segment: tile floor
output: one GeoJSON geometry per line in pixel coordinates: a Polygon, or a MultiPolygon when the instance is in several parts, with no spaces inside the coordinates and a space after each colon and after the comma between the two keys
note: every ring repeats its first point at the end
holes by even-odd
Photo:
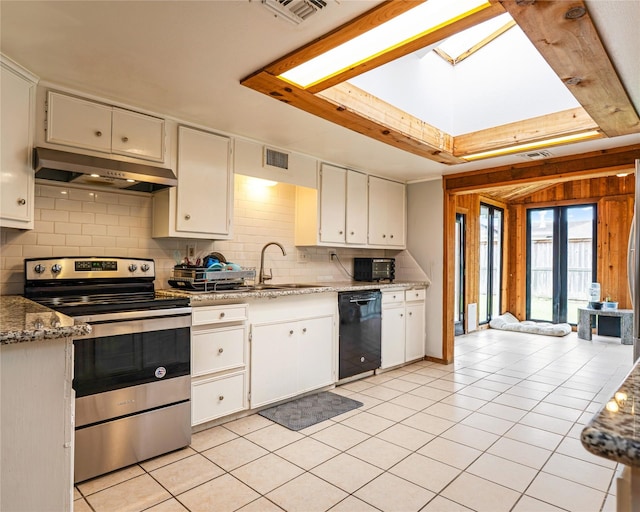
{"type": "Polygon", "coordinates": [[[363,407],[295,433],[256,414],[194,434],[191,447],[79,484],[75,490],[75,512],[178,511],[308,512],[423,511],[535,512],[558,511],[615,511],[615,475],[622,469],[612,462],[589,454],[578,441],[582,427],[608,398],[631,368],[632,347],[620,345],[618,339],[595,336],[592,342],[579,340],[574,332],[563,339],[487,330],[456,338],[456,363],[448,366],[422,362],[342,386],[334,391],[365,403],[363,407]]]}

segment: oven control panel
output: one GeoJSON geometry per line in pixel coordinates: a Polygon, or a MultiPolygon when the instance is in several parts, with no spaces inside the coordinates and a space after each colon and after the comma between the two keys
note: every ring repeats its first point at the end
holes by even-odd
{"type": "Polygon", "coordinates": [[[25,277],[27,281],[61,279],[77,279],[116,278],[127,278],[138,277],[155,278],[155,265],[153,259],[110,257],[64,257],[60,258],[43,258],[25,259],[25,277]]]}

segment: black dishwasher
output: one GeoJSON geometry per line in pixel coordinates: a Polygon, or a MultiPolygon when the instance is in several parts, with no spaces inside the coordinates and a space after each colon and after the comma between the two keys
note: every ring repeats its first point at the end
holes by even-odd
{"type": "Polygon", "coordinates": [[[377,290],[365,290],[367,291],[340,292],[338,297],[339,303],[339,380],[379,368],[381,363],[381,292],[377,290]]]}

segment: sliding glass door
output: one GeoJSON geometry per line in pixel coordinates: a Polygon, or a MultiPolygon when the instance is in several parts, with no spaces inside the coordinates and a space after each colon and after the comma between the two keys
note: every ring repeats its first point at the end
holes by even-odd
{"type": "Polygon", "coordinates": [[[503,210],[492,205],[480,204],[480,231],[479,242],[480,248],[479,261],[480,265],[479,274],[479,304],[478,311],[480,324],[488,323],[493,318],[501,314],[501,286],[503,239],[503,210]]]}
{"type": "Polygon", "coordinates": [[[596,278],[596,205],[576,205],[574,206],[561,206],[528,210],[527,217],[527,319],[554,322],[566,322],[577,324],[579,307],[585,307],[589,300],[588,292],[589,286],[596,278]]]}

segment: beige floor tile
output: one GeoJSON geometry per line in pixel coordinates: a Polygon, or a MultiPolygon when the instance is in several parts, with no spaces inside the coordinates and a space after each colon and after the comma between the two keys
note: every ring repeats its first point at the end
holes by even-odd
{"type": "Polygon", "coordinates": [[[293,464],[274,454],[267,454],[267,455],[249,463],[231,472],[236,478],[261,494],[265,494],[286,482],[301,474],[304,470],[293,464]]]}
{"type": "Polygon", "coordinates": [[[437,437],[422,448],[418,450],[418,453],[439,461],[459,469],[465,469],[483,453],[481,451],[441,437],[437,437]]]}
{"type": "Polygon", "coordinates": [[[443,399],[440,403],[462,408],[468,410],[473,411],[478,409],[487,403],[487,401],[463,395],[457,393],[447,397],[443,399]]]}
{"type": "Polygon", "coordinates": [[[609,468],[615,469],[617,463],[608,459],[594,455],[586,450],[579,439],[569,437],[565,437],[556,450],[556,452],[609,468]]]}
{"type": "Polygon", "coordinates": [[[595,512],[600,510],[605,498],[605,493],[596,490],[541,471],[526,491],[526,495],[554,505],[567,510],[577,512],[595,512]]]}
{"type": "Polygon", "coordinates": [[[463,473],[441,492],[442,496],[478,512],[504,512],[509,511],[520,497],[520,493],[467,473],[463,473]]]}
{"type": "Polygon", "coordinates": [[[74,500],[73,505],[73,512],[93,512],[92,508],[89,505],[83,498],[78,499],[74,500]]]}
{"type": "Polygon", "coordinates": [[[307,437],[286,446],[274,452],[281,457],[306,470],[308,470],[338,455],[341,452],[336,449],[309,437],[307,437]]]}
{"type": "Polygon", "coordinates": [[[539,400],[522,397],[520,397],[506,393],[503,393],[497,397],[492,400],[492,403],[495,403],[519,409],[526,411],[529,411],[539,404],[539,400]]]}
{"type": "Polygon", "coordinates": [[[485,453],[466,469],[467,472],[516,491],[523,492],[535,477],[538,472],[536,469],[487,453],[485,453]]]}
{"type": "Polygon", "coordinates": [[[428,383],[429,387],[430,387],[453,393],[467,386],[466,384],[450,380],[443,378],[441,378],[428,383]]]}
{"type": "Polygon", "coordinates": [[[602,508],[601,512],[617,512],[617,503],[616,496],[609,493],[606,497],[605,502],[602,508]]]}
{"type": "Polygon", "coordinates": [[[536,400],[540,401],[544,399],[548,394],[547,392],[533,389],[525,387],[521,384],[515,385],[504,393],[518,397],[536,400]]]}
{"type": "Polygon", "coordinates": [[[229,474],[225,474],[219,477],[182,494],[178,498],[181,503],[187,507],[190,512],[229,512],[234,511],[252,502],[261,496],[250,488],[229,474]]]}
{"type": "Polygon", "coordinates": [[[412,409],[396,404],[389,402],[385,402],[369,409],[368,412],[377,416],[384,418],[393,422],[398,422],[416,413],[416,411],[412,409]]]}
{"type": "Polygon", "coordinates": [[[510,429],[514,424],[514,422],[491,416],[478,412],[474,412],[460,422],[461,424],[489,432],[498,435],[502,435],[510,429]]]}
{"type": "Polygon", "coordinates": [[[272,424],[264,428],[245,435],[245,438],[270,451],[274,451],[303,438],[304,435],[277,424],[272,424]]]}
{"type": "Polygon", "coordinates": [[[413,453],[391,468],[389,472],[433,492],[438,493],[456,477],[461,471],[458,469],[417,453],[413,453]]]}
{"type": "Polygon", "coordinates": [[[480,408],[477,412],[509,421],[516,422],[520,420],[526,413],[526,411],[519,408],[509,406],[497,403],[491,402],[480,408]]]}
{"type": "Polygon", "coordinates": [[[506,433],[504,437],[517,440],[526,443],[549,450],[555,450],[563,438],[562,436],[536,427],[519,424],[516,424],[506,433]]]}
{"type": "Polygon", "coordinates": [[[361,412],[379,404],[383,402],[383,400],[367,395],[360,393],[354,393],[348,397],[364,404],[356,410],[359,412],[361,412]]]}
{"type": "Polygon", "coordinates": [[[488,401],[492,400],[500,394],[500,392],[478,387],[475,384],[468,386],[457,392],[459,394],[470,397],[488,401]]]}
{"type": "Polygon", "coordinates": [[[353,496],[349,496],[330,509],[330,512],[379,512],[379,510],[353,496]]]}
{"type": "Polygon", "coordinates": [[[383,512],[391,512],[398,511],[409,512],[421,510],[433,497],[433,493],[421,487],[388,473],[384,473],[353,494],[358,498],[370,504],[383,512]],[[389,491],[393,488],[393,492],[389,491]]]}
{"type": "Polygon", "coordinates": [[[148,509],[144,512],[188,512],[186,508],[175,498],[172,498],[148,509]]]}
{"type": "Polygon", "coordinates": [[[458,422],[473,413],[467,409],[439,402],[429,407],[422,412],[452,421],[458,422]]]}
{"type": "Polygon", "coordinates": [[[407,392],[412,390],[420,386],[421,384],[409,381],[404,379],[404,376],[412,374],[403,374],[397,378],[387,381],[381,384],[382,386],[403,392],[407,392]]]}
{"type": "Polygon", "coordinates": [[[197,433],[193,434],[190,446],[196,451],[201,452],[231,440],[239,436],[237,434],[222,426],[217,426],[197,433]]]}
{"type": "Polygon", "coordinates": [[[431,366],[422,368],[415,371],[414,373],[422,375],[430,376],[434,377],[438,379],[446,376],[451,372],[449,371],[440,369],[441,367],[440,365],[436,366],[431,366]]]}
{"type": "Polygon", "coordinates": [[[542,469],[542,471],[605,492],[608,490],[610,483],[615,471],[613,468],[607,468],[558,453],[554,453],[542,469]]]}
{"type": "Polygon", "coordinates": [[[565,509],[561,509],[555,506],[525,495],[523,495],[520,499],[516,505],[512,510],[512,512],[561,512],[565,509]]]}
{"type": "Polygon", "coordinates": [[[195,455],[161,467],[151,472],[151,476],[155,479],[175,496],[205,482],[213,479],[224,473],[222,469],[201,454],[195,455]]]}
{"type": "Polygon", "coordinates": [[[393,379],[393,375],[390,375],[390,372],[384,372],[384,373],[368,377],[363,380],[363,382],[370,383],[376,385],[386,382],[393,379]]]}
{"type": "Polygon", "coordinates": [[[201,454],[206,457],[225,470],[230,471],[238,467],[267,454],[267,450],[243,438],[238,438],[210,449],[201,454]]]}
{"type": "Polygon", "coordinates": [[[239,435],[245,435],[273,424],[272,421],[258,414],[254,414],[223,424],[224,427],[239,435]]]}
{"type": "Polygon", "coordinates": [[[403,394],[403,392],[380,385],[365,389],[359,393],[365,395],[384,401],[387,401],[392,399],[403,394]]]}
{"type": "Polygon", "coordinates": [[[336,424],[312,435],[311,437],[317,440],[335,448],[341,451],[345,451],[370,437],[369,435],[341,424],[336,424]]]}
{"type": "Polygon", "coordinates": [[[439,401],[452,394],[450,392],[430,387],[428,385],[424,385],[410,391],[410,394],[418,396],[434,401],[434,402],[439,401]]]}
{"type": "Polygon", "coordinates": [[[93,509],[97,512],[137,512],[145,509],[171,498],[171,495],[149,475],[144,474],[103,490],[91,495],[86,498],[93,509]]]}
{"type": "Polygon", "coordinates": [[[296,431],[305,436],[309,436],[315,433],[325,429],[337,423],[331,419],[327,419],[327,420],[320,422],[303,429],[296,431]]]}
{"type": "Polygon", "coordinates": [[[436,403],[432,400],[415,395],[407,393],[397,397],[393,399],[388,402],[394,404],[410,409],[414,411],[420,411],[436,403]]]}
{"type": "Polygon", "coordinates": [[[406,419],[400,423],[434,435],[439,435],[454,425],[456,423],[442,418],[421,412],[419,412],[406,419]]]}
{"type": "Polygon", "coordinates": [[[83,497],[82,496],[77,487],[74,486],[73,493],[73,499],[74,501],[79,499],[83,497]]]}
{"type": "Polygon", "coordinates": [[[370,435],[374,435],[393,425],[393,421],[383,418],[377,415],[371,414],[368,412],[364,412],[354,415],[340,422],[342,424],[370,435]]]}
{"type": "Polygon", "coordinates": [[[324,512],[344,499],[347,495],[347,493],[310,473],[304,473],[304,474],[289,482],[269,493],[266,497],[288,512],[324,512]]]}
{"type": "Polygon", "coordinates": [[[457,424],[441,434],[443,438],[469,446],[476,449],[484,451],[500,437],[495,434],[461,424],[457,424]]]}
{"type": "Polygon", "coordinates": [[[120,470],[115,471],[99,477],[81,483],[76,486],[82,494],[82,495],[87,496],[102,490],[133,478],[144,474],[144,470],[138,465],[132,465],[120,470]]]}
{"type": "Polygon", "coordinates": [[[399,379],[420,385],[424,385],[437,379],[431,376],[422,375],[414,373],[410,373],[399,377],[399,379]]]}
{"type": "Polygon", "coordinates": [[[561,435],[566,435],[573,425],[573,422],[533,412],[529,412],[521,419],[519,423],[537,428],[561,435]]]}
{"type": "Polygon", "coordinates": [[[343,454],[331,459],[312,470],[313,474],[351,494],[376,477],[381,474],[383,470],[375,466],[343,452],[343,454]]]}
{"type": "Polygon", "coordinates": [[[353,392],[359,392],[365,389],[372,387],[374,384],[370,382],[367,382],[363,380],[356,380],[358,381],[353,381],[349,383],[342,385],[332,392],[335,392],[341,389],[346,389],[353,392]]]}
{"type": "Polygon", "coordinates": [[[191,456],[195,455],[197,452],[190,447],[187,447],[183,449],[174,451],[164,455],[150,459],[139,464],[146,472],[150,472],[161,467],[191,456]]]}
{"type": "Polygon", "coordinates": [[[536,446],[512,439],[502,437],[486,451],[489,453],[535,469],[541,469],[553,452],[536,446]]]}
{"type": "Polygon", "coordinates": [[[474,512],[470,509],[452,501],[441,496],[437,496],[429,502],[420,512],[474,512]]]}
{"type": "Polygon", "coordinates": [[[583,410],[574,409],[566,406],[558,405],[546,402],[542,402],[534,408],[531,412],[542,414],[556,418],[562,419],[573,422],[577,420],[583,412],[583,410]]]}
{"type": "Polygon", "coordinates": [[[376,437],[413,451],[417,450],[433,439],[434,435],[422,431],[402,424],[396,424],[391,427],[379,433],[376,437]]]}
{"type": "Polygon", "coordinates": [[[258,499],[239,509],[238,508],[238,512],[283,512],[283,510],[272,502],[265,498],[262,497],[258,499]]]}
{"type": "Polygon", "coordinates": [[[383,469],[388,469],[407,456],[411,453],[409,450],[383,440],[376,438],[371,438],[348,450],[349,454],[383,469]]]}

